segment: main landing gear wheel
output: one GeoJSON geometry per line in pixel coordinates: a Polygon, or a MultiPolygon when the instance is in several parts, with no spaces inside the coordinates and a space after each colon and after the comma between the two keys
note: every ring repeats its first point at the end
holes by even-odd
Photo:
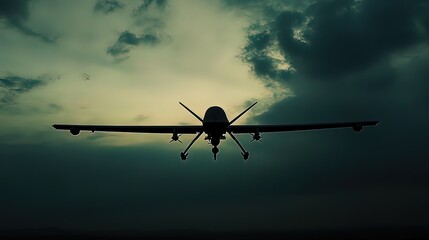
{"type": "Polygon", "coordinates": [[[185,150],[183,153],[182,151],[180,155],[181,157],[181,158],[183,161],[186,160],[186,159],[188,155],[188,153],[187,153],[190,148],[196,140],[200,137],[203,132],[202,130],[201,132],[199,132],[196,136],[191,142],[185,150]]]}
{"type": "Polygon", "coordinates": [[[238,140],[231,131],[228,131],[229,134],[236,143],[240,148],[242,152],[241,153],[245,161],[246,160],[249,158],[249,152],[246,151],[243,147],[238,140]]]}

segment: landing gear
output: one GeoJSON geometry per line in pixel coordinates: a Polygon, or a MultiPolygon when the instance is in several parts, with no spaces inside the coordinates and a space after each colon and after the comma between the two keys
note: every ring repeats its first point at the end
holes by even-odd
{"type": "Polygon", "coordinates": [[[214,156],[214,160],[216,160],[216,156],[219,151],[218,147],[216,146],[215,145],[212,149],[212,152],[214,156]]]}
{"type": "Polygon", "coordinates": [[[180,155],[181,157],[181,158],[183,161],[186,160],[186,159],[188,155],[188,153],[187,153],[190,148],[197,139],[201,136],[203,132],[199,132],[196,136],[187,147],[183,153],[182,151],[180,155]]]}
{"type": "Polygon", "coordinates": [[[240,148],[242,152],[243,153],[241,153],[244,159],[244,160],[248,160],[249,156],[249,152],[246,151],[243,147],[238,140],[231,131],[228,131],[228,133],[231,137],[237,144],[240,148]]]}

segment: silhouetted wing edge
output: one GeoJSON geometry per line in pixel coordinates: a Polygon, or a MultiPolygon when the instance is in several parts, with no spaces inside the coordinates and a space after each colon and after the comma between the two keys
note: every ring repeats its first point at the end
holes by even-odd
{"type": "Polygon", "coordinates": [[[272,132],[281,132],[293,131],[316,130],[322,129],[343,128],[353,128],[353,130],[358,131],[362,130],[363,127],[368,126],[374,126],[378,124],[378,121],[363,121],[359,122],[352,122],[332,123],[310,124],[301,124],[279,125],[237,125],[229,126],[229,131],[239,134],[239,133],[272,132]]]}
{"type": "Polygon", "coordinates": [[[203,131],[203,126],[190,126],[192,125],[186,126],[125,126],[103,125],[78,125],[58,124],[54,124],[53,127],[58,130],[81,131],[89,131],[94,132],[98,131],[109,132],[118,132],[141,133],[167,133],[188,134],[194,134],[203,131]]]}

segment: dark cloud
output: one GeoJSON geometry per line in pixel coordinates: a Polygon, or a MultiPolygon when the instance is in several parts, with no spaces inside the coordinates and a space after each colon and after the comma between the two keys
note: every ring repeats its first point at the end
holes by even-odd
{"type": "Polygon", "coordinates": [[[428,40],[427,29],[420,31],[417,26],[423,26],[419,19],[424,17],[417,10],[421,8],[429,9],[422,1],[416,1],[412,3],[405,1],[387,1],[383,2],[371,1],[328,1],[315,4],[308,8],[304,15],[291,12],[282,13],[276,20],[276,28],[280,46],[283,51],[291,60],[294,67],[313,78],[333,78],[362,70],[387,57],[393,52],[402,50],[428,40]],[[303,42],[294,37],[293,30],[302,27],[303,42]]]}
{"type": "Polygon", "coordinates": [[[282,80],[290,78],[291,70],[282,69],[278,66],[284,63],[282,60],[273,58],[272,55],[276,50],[272,47],[275,40],[270,31],[270,30],[258,24],[252,24],[247,30],[248,35],[247,38],[247,45],[242,49],[243,53],[241,56],[242,60],[250,64],[253,72],[258,76],[267,79],[271,79],[282,80]]]}
{"type": "Polygon", "coordinates": [[[28,92],[37,87],[44,85],[45,83],[44,81],[37,79],[29,79],[16,76],[10,76],[6,77],[0,77],[0,107],[7,105],[11,103],[21,94],[28,92]]]}
{"type": "MultiPolygon", "coordinates": [[[[305,123],[368,120],[381,120],[380,126],[366,129],[360,134],[342,130],[288,133],[283,135],[264,135],[264,145],[253,150],[253,156],[265,156],[275,162],[276,169],[272,169],[271,174],[278,176],[279,181],[270,186],[280,195],[297,194],[319,196],[330,194],[348,193],[366,197],[370,195],[365,189],[377,188],[381,192],[391,188],[399,195],[407,196],[409,190],[415,191],[422,199],[429,199],[429,195],[425,191],[429,186],[429,163],[425,160],[429,154],[426,144],[429,116],[426,110],[429,99],[428,89],[429,65],[429,27],[427,23],[429,6],[428,1],[319,1],[301,10],[279,10],[274,14],[261,16],[262,21],[257,22],[248,29],[247,43],[243,49],[242,60],[249,64],[253,72],[265,82],[278,81],[291,88],[295,95],[278,103],[255,120],[262,123],[305,123]],[[276,54],[280,54],[289,65],[289,69],[281,70],[276,54]],[[287,78],[278,77],[280,71],[285,71],[287,78]]],[[[418,219],[422,216],[410,209],[407,203],[391,210],[391,213],[412,212],[407,219],[418,219]]],[[[371,201],[386,203],[390,201],[389,194],[380,194],[371,201]]],[[[408,224],[396,213],[391,219],[401,225],[408,224]]],[[[428,225],[427,221],[420,219],[412,224],[428,225]]],[[[369,216],[373,210],[362,210],[362,216],[369,216]]],[[[418,209],[425,209],[425,204],[421,202],[416,205],[418,209]]],[[[380,222],[390,222],[386,219],[380,222]]]]}
{"type": "MultiPolygon", "coordinates": [[[[426,173],[429,169],[429,163],[424,160],[429,153],[425,145],[426,134],[429,130],[425,123],[429,120],[429,116],[424,110],[429,97],[424,90],[428,87],[427,58],[416,59],[395,69],[393,75],[390,68],[378,69],[378,73],[363,73],[369,83],[384,81],[381,76],[388,75],[390,80],[396,83],[386,88],[365,84],[361,85],[360,77],[331,84],[308,82],[293,85],[297,91],[296,96],[285,100],[275,105],[266,113],[258,118],[259,122],[282,123],[286,122],[299,123],[348,121],[376,119],[381,121],[380,125],[357,134],[351,131],[341,130],[302,133],[291,133],[280,136],[265,135],[269,140],[280,142],[272,147],[264,146],[263,151],[279,156],[284,155],[290,158],[290,162],[285,164],[285,169],[293,169],[293,171],[285,170],[284,182],[295,180],[289,192],[305,194],[321,194],[329,192],[345,192],[374,187],[386,188],[403,187],[429,187],[429,179],[426,173]],[[299,163],[302,159],[306,159],[304,163],[299,163]],[[304,182],[297,183],[298,178],[304,182]]],[[[283,161],[280,156],[278,162],[283,161]]]]}
{"type": "Polygon", "coordinates": [[[116,10],[124,8],[125,4],[118,0],[98,0],[95,5],[94,7],[94,11],[99,12],[103,12],[101,13],[108,14],[113,12],[116,10]]]}
{"type": "Polygon", "coordinates": [[[168,1],[166,0],[143,0],[133,11],[135,23],[142,30],[140,30],[143,34],[134,33],[127,30],[121,33],[116,42],[111,46],[107,48],[107,54],[108,54],[114,57],[116,62],[121,62],[127,59],[131,48],[141,45],[155,45],[160,43],[165,34],[162,34],[162,30],[165,26],[164,18],[160,15],[167,5],[168,1]]]}
{"type": "Polygon", "coordinates": [[[18,0],[14,1],[2,0],[0,2],[0,16],[1,16],[13,22],[19,20],[26,19],[28,16],[28,6],[29,0],[18,0]]]}
{"type": "Polygon", "coordinates": [[[18,29],[23,33],[29,36],[38,38],[46,42],[51,43],[55,41],[55,39],[42,34],[35,31],[25,25],[25,21],[26,21],[29,15],[29,4],[30,0],[18,0],[14,1],[2,0],[0,2],[0,19],[2,18],[6,19],[7,23],[12,26],[18,29]]]}
{"type": "Polygon", "coordinates": [[[123,31],[120,35],[116,43],[112,46],[107,49],[107,53],[115,57],[124,58],[124,55],[127,54],[130,50],[130,46],[147,45],[155,45],[159,43],[160,41],[160,37],[158,36],[153,34],[149,34],[137,35],[134,33],[127,31],[123,31]]]}
{"type": "Polygon", "coordinates": [[[256,0],[223,0],[221,2],[225,10],[229,11],[232,9],[237,12],[247,17],[252,20],[262,18],[263,20],[267,20],[271,19],[279,14],[279,11],[283,11],[289,9],[300,10],[305,9],[308,5],[313,4],[317,0],[301,0],[295,1],[273,0],[268,0],[264,1],[256,0]]]}
{"type": "MultiPolygon", "coordinates": [[[[19,151],[20,146],[14,145],[0,144],[4,161],[0,162],[1,181],[0,190],[8,196],[0,199],[0,208],[5,216],[12,217],[8,225],[3,225],[0,229],[12,226],[25,226],[40,227],[59,224],[73,228],[82,228],[86,225],[93,229],[107,228],[168,229],[172,226],[178,227],[209,226],[215,222],[210,216],[222,221],[229,213],[225,211],[216,217],[216,211],[211,209],[212,203],[221,204],[226,203],[225,194],[239,199],[242,193],[250,194],[249,189],[235,191],[243,182],[233,174],[234,169],[239,170],[243,161],[225,161],[223,165],[218,165],[204,155],[210,156],[210,151],[206,154],[193,148],[192,157],[188,160],[194,164],[187,165],[181,162],[175,148],[184,146],[171,144],[168,150],[158,145],[117,148],[105,147],[89,147],[84,144],[70,146],[61,144],[55,147],[40,146],[34,145],[26,147],[26,151],[19,151]],[[208,214],[199,224],[200,210],[208,214]],[[232,176],[233,180],[229,182],[222,178],[226,176],[232,176]],[[93,216],[87,221],[79,218],[85,216],[93,216]],[[44,214],[36,214],[43,209],[47,209],[44,214]],[[223,188],[232,183],[234,188],[223,188]],[[16,174],[20,166],[26,166],[16,174]],[[183,217],[188,220],[176,222],[183,217]],[[67,219],[57,217],[67,215],[67,219]],[[185,215],[192,217],[191,222],[185,215]],[[19,178],[22,173],[26,178],[19,178]],[[54,222],[60,219],[64,219],[59,222],[54,222]],[[120,218],[114,217],[120,214],[120,218]]],[[[253,169],[240,173],[246,175],[255,173],[253,169]]],[[[239,218],[240,210],[234,213],[239,218]]],[[[231,205],[237,205],[237,199],[231,205]]]]}
{"type": "MultiPolygon", "coordinates": [[[[401,191],[397,189],[381,188],[379,183],[372,185],[370,189],[356,189],[361,178],[377,177],[378,172],[362,171],[362,167],[352,170],[357,166],[367,166],[369,161],[350,161],[347,157],[353,154],[364,157],[358,149],[350,153],[342,151],[343,163],[339,165],[327,156],[314,160],[308,145],[305,150],[302,144],[318,134],[301,137],[289,142],[268,140],[273,136],[267,136],[264,144],[255,143],[251,151],[252,159],[246,163],[240,159],[240,154],[231,141],[226,141],[221,150],[221,160],[212,161],[209,146],[203,149],[192,148],[188,162],[182,163],[177,155],[184,146],[180,144],[169,144],[167,148],[161,144],[115,147],[89,145],[82,135],[78,143],[45,145],[41,144],[22,145],[0,144],[3,159],[0,163],[0,189],[4,196],[0,200],[0,209],[4,217],[9,219],[0,228],[5,229],[17,226],[21,228],[34,228],[54,226],[70,229],[134,229],[147,230],[190,229],[225,230],[274,229],[308,229],[344,226],[354,228],[379,224],[394,218],[393,223],[427,223],[426,213],[414,203],[424,203],[428,198],[427,194],[419,194],[419,187],[401,191]],[[268,152],[276,148],[280,148],[289,152],[278,155],[280,151],[268,152]],[[332,191],[332,185],[343,192],[332,191]],[[406,210],[398,212],[397,207],[406,210]]],[[[323,154],[327,144],[315,150],[315,154],[323,154]]],[[[386,171],[390,171],[397,166],[384,166],[386,171]]],[[[371,165],[380,165],[379,161],[372,159],[371,165]]],[[[342,144],[334,147],[341,150],[342,144]]],[[[299,136],[293,134],[287,138],[299,136]]],[[[398,183],[404,177],[399,176],[398,183]]],[[[384,178],[385,174],[378,177],[384,178]]]]}
{"type": "Polygon", "coordinates": [[[164,10],[167,5],[168,1],[166,0],[142,0],[140,5],[135,8],[134,11],[134,15],[139,15],[145,12],[150,8],[152,7],[160,10],[164,10]]]}
{"type": "Polygon", "coordinates": [[[429,38],[426,12],[429,8],[426,1],[415,1],[411,3],[407,1],[320,1],[310,6],[302,12],[290,11],[279,12],[274,21],[259,26],[261,33],[269,33],[274,40],[272,44],[266,44],[261,51],[260,42],[254,40],[254,35],[248,35],[248,43],[244,50],[244,55],[262,55],[265,61],[255,61],[255,58],[245,59],[256,69],[267,70],[256,72],[261,76],[272,75],[273,68],[263,68],[272,58],[264,52],[277,43],[285,57],[294,69],[310,78],[317,79],[333,79],[362,70],[380,61],[386,60],[392,52],[404,50],[417,44],[427,42],[429,38]]]}

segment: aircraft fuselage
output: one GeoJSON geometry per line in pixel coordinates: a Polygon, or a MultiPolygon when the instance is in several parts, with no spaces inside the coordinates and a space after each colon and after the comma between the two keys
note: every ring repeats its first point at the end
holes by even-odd
{"type": "Polygon", "coordinates": [[[203,123],[204,131],[207,135],[206,140],[209,140],[211,144],[215,147],[219,144],[221,139],[225,139],[225,136],[229,122],[226,115],[224,110],[220,107],[216,106],[212,106],[214,107],[211,107],[206,111],[203,119],[203,123]]]}

